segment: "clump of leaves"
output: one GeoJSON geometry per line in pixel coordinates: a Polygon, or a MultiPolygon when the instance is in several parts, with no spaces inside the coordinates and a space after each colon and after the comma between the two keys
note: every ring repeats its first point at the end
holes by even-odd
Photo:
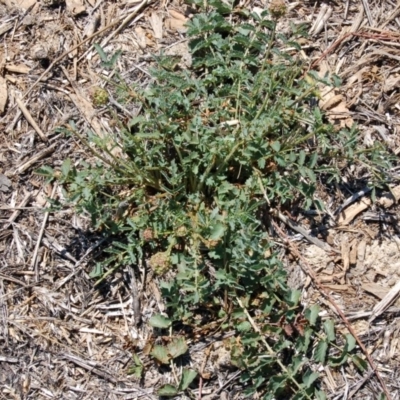
{"type": "MultiPolygon", "coordinates": [[[[101,139],[92,134],[86,139],[70,125],[70,130],[80,137],[97,158],[96,164],[83,163],[73,166],[66,160],[60,173],[68,194],[79,210],[90,214],[95,228],[104,230],[115,238],[108,255],[94,273],[102,280],[121,265],[134,265],[144,258],[155,275],[168,276],[160,285],[168,307],[169,319],[157,318],[153,321],[171,329],[178,322],[194,327],[203,324],[205,320],[219,321],[221,328],[237,330],[231,349],[232,363],[243,370],[241,378],[248,396],[257,393],[265,398],[324,398],[324,394],[315,383],[319,375],[311,370],[310,362],[340,364],[346,361],[355,343],[349,337],[339,357],[335,348],[339,343],[328,323],[321,334],[315,308],[304,312],[299,304],[300,292],[288,288],[285,272],[273,249],[273,241],[265,228],[272,209],[302,201],[305,207],[323,207],[314,197],[317,179],[340,181],[341,171],[350,164],[360,164],[376,178],[386,164],[379,148],[369,149],[368,154],[357,147],[357,129],[336,130],[325,121],[320,109],[309,105],[318,92],[315,82],[321,81],[317,74],[306,70],[296,50],[284,51],[283,48],[300,49],[296,41],[304,33],[301,26],[294,26],[290,37],[276,33],[277,20],[286,10],[275,3],[271,19],[267,11],[260,14],[229,6],[226,1],[214,0],[207,2],[194,0],[200,11],[188,24],[192,67],[182,71],[170,57],[160,57],[152,74],[155,82],[146,89],[130,87],[120,80],[114,83],[121,94],[121,101],[139,103],[143,111],[110,137],[101,139]]],[[[174,358],[168,348],[157,348],[153,356],[168,363],[174,358]]],[[[186,389],[194,374],[190,373],[183,384],[168,390],[177,392],[186,389]]],[[[363,367],[363,360],[358,357],[356,366],[363,367]]],[[[108,56],[101,52],[103,62],[109,62],[108,56]]],[[[323,84],[332,84],[326,77],[323,84]]]]}

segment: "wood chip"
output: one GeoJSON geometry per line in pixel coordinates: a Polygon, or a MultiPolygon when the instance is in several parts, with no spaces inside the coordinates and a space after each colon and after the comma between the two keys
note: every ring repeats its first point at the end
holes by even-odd
{"type": "Polygon", "coordinates": [[[170,18],[167,18],[165,22],[165,26],[169,29],[183,33],[186,32],[187,28],[186,27],[186,23],[188,19],[182,14],[174,10],[169,10],[169,12],[170,18]]]}
{"type": "Polygon", "coordinates": [[[163,29],[162,18],[159,13],[155,12],[152,12],[150,18],[150,23],[154,33],[154,37],[157,39],[162,39],[163,37],[163,29]]]}
{"type": "Polygon", "coordinates": [[[337,222],[338,225],[346,225],[350,223],[355,217],[363,211],[369,208],[372,203],[372,201],[368,198],[365,199],[362,199],[360,202],[353,204],[346,209],[340,212],[337,222]]]}
{"type": "Polygon", "coordinates": [[[380,315],[395,301],[399,294],[400,290],[400,281],[398,281],[396,285],[390,289],[390,290],[385,296],[373,309],[371,317],[369,319],[370,324],[374,319],[380,315]]]}
{"type": "Polygon", "coordinates": [[[8,97],[7,87],[6,80],[2,77],[0,75],[0,114],[4,113],[8,97]]]}
{"type": "Polygon", "coordinates": [[[31,69],[28,67],[24,65],[19,65],[7,64],[6,63],[5,68],[8,72],[15,73],[23,74],[27,74],[29,73],[31,69]]]}
{"type": "Polygon", "coordinates": [[[382,196],[378,201],[379,204],[385,208],[388,208],[397,203],[400,198],[400,185],[391,189],[390,193],[387,193],[382,196]]]}
{"type": "Polygon", "coordinates": [[[66,0],[66,6],[68,11],[74,16],[76,16],[82,14],[86,12],[86,8],[84,4],[81,0],[66,0]]]}
{"type": "Polygon", "coordinates": [[[374,295],[375,296],[380,299],[382,299],[386,296],[390,289],[391,288],[386,288],[376,283],[370,282],[368,283],[363,283],[361,286],[363,290],[374,295]]]}
{"type": "Polygon", "coordinates": [[[357,239],[355,239],[351,242],[350,247],[351,249],[349,255],[349,261],[350,265],[356,265],[357,263],[357,258],[358,250],[357,239]]]}

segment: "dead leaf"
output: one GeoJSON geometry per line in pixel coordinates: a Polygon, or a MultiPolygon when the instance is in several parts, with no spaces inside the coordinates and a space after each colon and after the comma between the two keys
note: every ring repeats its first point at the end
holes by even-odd
{"type": "Polygon", "coordinates": [[[165,26],[169,29],[183,33],[186,32],[187,28],[186,27],[186,23],[188,19],[182,14],[174,10],[169,10],[169,12],[170,18],[167,18],[165,22],[165,26]]]}
{"type": "Polygon", "coordinates": [[[187,18],[182,14],[172,9],[168,11],[169,15],[173,18],[186,22],[187,20],[187,18]]]}
{"type": "Polygon", "coordinates": [[[4,113],[7,101],[8,96],[6,80],[2,77],[0,75],[0,114],[4,113]]]}
{"type": "Polygon", "coordinates": [[[378,284],[371,282],[367,283],[364,283],[361,285],[363,290],[371,294],[380,299],[383,299],[387,294],[390,290],[390,288],[384,287],[378,284]]]}
{"type": "Polygon", "coordinates": [[[7,7],[12,8],[16,8],[22,10],[26,10],[33,6],[36,2],[36,0],[0,0],[0,2],[6,5],[7,7]]]}
{"type": "Polygon", "coordinates": [[[150,23],[152,27],[154,33],[154,37],[157,39],[162,39],[163,35],[162,17],[156,12],[152,12],[150,18],[150,23]]]}
{"type": "Polygon", "coordinates": [[[86,12],[86,8],[85,6],[81,0],[66,0],[66,4],[67,10],[75,16],[82,14],[86,12]]]}
{"type": "Polygon", "coordinates": [[[389,76],[385,81],[382,89],[385,93],[399,88],[400,86],[400,76],[389,76]]]}
{"type": "Polygon", "coordinates": [[[135,30],[136,37],[137,41],[138,44],[141,49],[146,49],[147,45],[147,40],[146,33],[144,29],[140,27],[136,27],[135,30]]]}

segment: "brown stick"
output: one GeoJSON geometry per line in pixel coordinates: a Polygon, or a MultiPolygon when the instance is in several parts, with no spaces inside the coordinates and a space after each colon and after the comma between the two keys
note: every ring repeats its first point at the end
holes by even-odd
{"type": "Polygon", "coordinates": [[[392,398],[385,384],[372,359],[364,345],[357,335],[350,323],[340,308],[336,303],[317,278],[314,272],[310,267],[306,260],[300,253],[297,246],[291,242],[289,240],[287,236],[274,221],[273,224],[276,230],[281,237],[287,244],[294,254],[296,256],[300,259],[302,263],[301,267],[312,279],[314,284],[323,295],[325,296],[335,309],[342,319],[345,325],[349,331],[353,336],[357,342],[367,359],[370,366],[374,372],[381,385],[382,389],[386,396],[387,400],[391,400],[392,398]]]}

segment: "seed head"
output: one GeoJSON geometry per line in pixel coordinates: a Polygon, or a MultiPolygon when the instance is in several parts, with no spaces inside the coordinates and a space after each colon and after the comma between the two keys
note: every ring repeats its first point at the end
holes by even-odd
{"type": "Polygon", "coordinates": [[[143,232],[143,239],[145,242],[149,242],[153,240],[154,238],[154,231],[150,228],[146,228],[143,232]]]}
{"type": "Polygon", "coordinates": [[[287,8],[283,0],[272,0],[270,4],[269,11],[272,17],[277,20],[284,16],[286,14],[287,10],[287,8]]]}
{"type": "Polygon", "coordinates": [[[171,265],[169,256],[167,252],[159,252],[157,253],[156,253],[150,258],[148,262],[150,266],[157,275],[162,275],[168,271],[171,265]]]}

